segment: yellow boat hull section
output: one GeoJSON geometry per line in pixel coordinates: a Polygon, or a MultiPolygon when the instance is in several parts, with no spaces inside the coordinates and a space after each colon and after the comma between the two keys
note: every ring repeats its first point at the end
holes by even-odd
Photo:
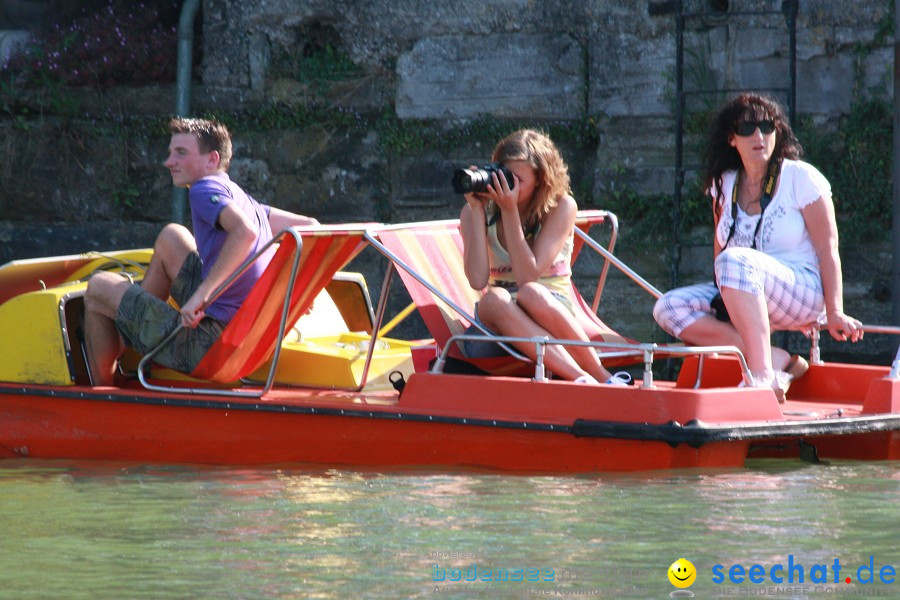
{"type": "MultiPolygon", "coordinates": [[[[360,386],[370,337],[369,333],[352,333],[284,341],[274,381],[282,384],[321,387],[353,388],[360,386]]],[[[386,338],[377,340],[367,378],[366,388],[391,388],[388,378],[391,372],[400,371],[406,379],[413,371],[413,367],[410,349],[414,343],[386,338]]],[[[252,375],[250,379],[265,380],[271,368],[270,360],[252,375]]]]}
{"type": "Polygon", "coordinates": [[[152,255],[152,249],[91,252],[85,254],[13,261],[0,266],[0,304],[20,294],[35,291],[86,278],[98,269],[129,274],[133,279],[140,279],[143,275],[143,269],[149,262],[152,255]]]}
{"type": "Polygon", "coordinates": [[[17,296],[0,305],[0,381],[57,385],[74,385],[73,377],[71,349],[67,335],[67,326],[63,308],[67,299],[75,295],[83,295],[86,283],[81,282],[28,293],[17,296]]]}

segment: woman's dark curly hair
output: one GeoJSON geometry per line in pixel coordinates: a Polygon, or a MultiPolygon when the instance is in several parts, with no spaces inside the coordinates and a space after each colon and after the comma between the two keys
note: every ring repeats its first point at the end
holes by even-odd
{"type": "Polygon", "coordinates": [[[706,152],[706,190],[715,185],[716,196],[713,200],[713,209],[717,219],[724,201],[722,189],[722,176],[726,171],[737,170],[743,166],[739,153],[730,143],[731,136],[735,134],[739,123],[746,121],[772,120],[775,125],[776,140],[771,160],[798,159],[804,154],[802,147],[794,134],[782,108],[775,100],[768,96],[744,92],[726,101],[713,120],[706,152]]]}

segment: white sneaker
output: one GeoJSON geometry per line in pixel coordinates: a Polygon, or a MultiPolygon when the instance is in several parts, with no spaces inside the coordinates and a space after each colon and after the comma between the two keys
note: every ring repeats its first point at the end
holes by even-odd
{"type": "Polygon", "coordinates": [[[586,373],[585,375],[580,376],[574,380],[575,383],[593,385],[597,385],[600,383],[596,379],[586,373]]]}
{"type": "Polygon", "coordinates": [[[777,370],[775,373],[775,377],[772,386],[779,403],[784,404],[786,401],[786,395],[791,383],[792,379],[791,375],[785,371],[777,370]]]}
{"type": "Polygon", "coordinates": [[[629,386],[632,382],[632,377],[629,373],[624,371],[620,371],[612,375],[606,382],[606,384],[617,386],[629,386]]]}
{"type": "Polygon", "coordinates": [[[786,393],[790,386],[793,378],[789,372],[778,370],[775,373],[775,381],[780,388],[786,393]]]}
{"type": "MultiPolygon", "coordinates": [[[[754,376],[751,374],[752,383],[746,387],[765,388],[772,388],[779,403],[783,404],[786,400],[786,393],[790,385],[791,377],[789,373],[782,371],[774,371],[772,375],[754,376]]],[[[737,387],[745,387],[746,384],[743,380],[737,387]]]]}

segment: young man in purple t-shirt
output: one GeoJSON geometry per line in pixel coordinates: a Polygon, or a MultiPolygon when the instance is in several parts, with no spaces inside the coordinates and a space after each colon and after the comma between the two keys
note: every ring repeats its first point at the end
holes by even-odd
{"type": "Polygon", "coordinates": [[[96,386],[112,385],[115,366],[126,345],[145,353],[156,346],[181,322],[185,326],[154,359],[161,364],[186,373],[191,372],[222,332],[268,264],[274,249],[270,250],[213,302],[203,308],[214,292],[251,254],[255,254],[272,239],[273,233],[295,225],[317,225],[315,219],[260,204],[229,179],[226,172],[232,156],[231,136],[226,127],[217,121],[177,118],[170,122],[171,143],[165,165],[170,171],[174,185],[188,188],[194,234],[179,224],[169,224],[160,233],[154,245],[153,257],[142,282],[134,285],[118,274],[103,272],[95,274],[89,282],[85,298],[85,337],[92,383],[96,386]],[[180,307],[178,311],[167,302],[170,295],[180,307]]]}

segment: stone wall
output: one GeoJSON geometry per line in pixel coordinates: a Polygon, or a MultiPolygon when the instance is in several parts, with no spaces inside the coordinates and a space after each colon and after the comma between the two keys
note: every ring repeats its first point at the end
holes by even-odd
{"type": "MultiPolygon", "coordinates": [[[[314,1],[299,3],[283,0],[248,2],[209,0],[205,6],[206,56],[203,69],[204,84],[221,90],[215,97],[229,94],[251,103],[274,99],[293,102],[292,92],[272,76],[271,57],[281,53],[298,53],[324,41],[338,45],[355,61],[384,82],[378,93],[357,95],[349,100],[356,109],[379,110],[386,99],[401,119],[462,120],[485,114],[505,118],[577,120],[593,116],[601,142],[595,150],[595,195],[602,195],[611,179],[623,180],[642,193],[670,193],[673,186],[674,123],[675,19],[672,14],[650,14],[655,2],[567,1],[549,3],[518,0],[436,3],[424,0],[314,1]]],[[[890,82],[893,48],[886,42],[860,60],[859,47],[871,43],[891,6],[881,1],[844,2],[801,0],[797,26],[797,111],[823,123],[849,111],[855,81],[860,77],[863,89],[890,82]]],[[[727,3],[685,0],[686,13],[708,12],[711,5],[729,5],[728,13],[687,19],[685,38],[685,88],[787,88],[789,79],[788,31],[779,0],[733,0],[727,3]],[[753,11],[771,14],[740,15],[753,11]]],[[[699,104],[714,105],[721,96],[698,97],[699,104]]],[[[425,188],[421,195],[429,198],[443,190],[425,188]]]]}
{"type": "MultiPolygon", "coordinates": [[[[462,202],[449,190],[449,175],[456,166],[485,162],[502,127],[525,123],[575,132],[557,139],[570,165],[577,198],[582,205],[604,206],[610,194],[625,188],[638,194],[671,194],[674,185],[675,19],[668,2],[627,0],[462,0],[450,2],[419,0],[204,0],[202,8],[202,57],[193,91],[195,113],[229,114],[235,123],[236,155],[231,174],[260,199],[328,221],[401,221],[456,217],[462,202]],[[315,81],[297,74],[304,57],[331,50],[353,66],[342,76],[315,81]],[[328,117],[318,120],[300,118],[314,108],[328,117]],[[434,142],[408,141],[419,135],[432,136],[434,142]]],[[[167,141],[163,130],[143,130],[137,139],[114,116],[162,116],[171,113],[175,96],[170,86],[92,92],[71,90],[83,109],[81,117],[36,116],[30,120],[0,119],[0,260],[151,243],[157,229],[169,217],[170,181],[161,166],[167,141]]],[[[856,93],[892,84],[892,38],[879,39],[879,28],[892,17],[889,1],[800,0],[797,29],[797,106],[800,114],[827,129],[848,111],[856,93]]],[[[781,0],[683,1],[687,12],[696,13],[727,5],[726,12],[688,19],[685,35],[685,83],[688,89],[784,88],[788,81],[788,35],[781,0]]],[[[871,282],[888,272],[890,261],[847,269],[847,305],[870,322],[885,322],[890,307],[870,299],[871,282]]],[[[629,223],[624,223],[620,252],[661,288],[669,287],[668,250],[629,235],[629,223]]],[[[615,305],[632,306],[646,323],[650,301],[633,299],[620,276],[612,278],[609,292],[615,305]]],[[[699,248],[682,265],[687,277],[701,277],[708,271],[709,249],[699,248]]],[[[717,103],[722,94],[692,96],[689,109],[702,112],[717,103]]],[[[645,338],[657,335],[648,324],[628,333],[645,338]]]]}

